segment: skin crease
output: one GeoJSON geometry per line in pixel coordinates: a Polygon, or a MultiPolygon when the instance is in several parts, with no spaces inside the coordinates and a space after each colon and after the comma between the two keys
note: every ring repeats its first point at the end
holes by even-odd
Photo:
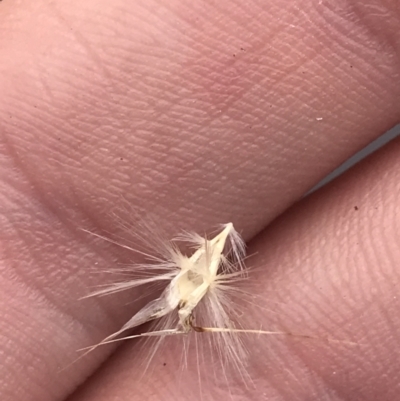
{"type": "MultiPolygon", "coordinates": [[[[400,324],[397,311],[399,214],[398,209],[400,144],[395,142],[328,187],[288,209],[322,177],[363,146],[399,121],[399,31],[400,13],[396,1],[306,1],[201,2],[185,1],[56,1],[0,2],[0,180],[1,235],[0,250],[0,399],[18,401],[172,399],[199,399],[197,369],[191,365],[180,384],[176,379],[176,344],[154,357],[154,367],[139,381],[141,355],[135,342],[125,344],[110,357],[113,347],[101,349],[67,369],[78,349],[95,343],[119,328],[140,305],[131,302],[140,292],[79,301],[94,285],[108,282],[109,276],[89,272],[139,260],[135,255],[100,241],[78,230],[82,227],[98,232],[118,232],[119,226],[108,212],[123,201],[156,217],[170,236],[179,228],[203,232],[220,223],[232,221],[250,243],[251,264],[255,266],[253,289],[270,309],[248,308],[249,325],[360,342],[359,346],[272,338],[249,339],[249,387],[235,381],[215,380],[212,370],[202,366],[204,399],[220,399],[229,393],[233,399],[304,400],[395,400],[398,390],[400,324]]],[[[121,218],[132,221],[129,208],[121,218]]]]}

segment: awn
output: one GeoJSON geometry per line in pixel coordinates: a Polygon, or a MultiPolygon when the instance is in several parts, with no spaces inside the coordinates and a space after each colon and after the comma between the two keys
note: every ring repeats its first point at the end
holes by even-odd
{"type": "MultiPolygon", "coordinates": [[[[159,256],[155,256],[135,250],[151,260],[152,264],[137,265],[138,271],[142,271],[144,277],[115,284],[90,295],[104,295],[128,288],[160,281],[168,283],[160,297],[150,302],[140,310],[118,331],[109,336],[98,344],[87,348],[88,352],[103,344],[140,337],[158,337],[187,334],[192,331],[204,333],[219,333],[222,337],[217,340],[218,354],[240,370],[246,353],[236,333],[287,335],[306,338],[314,338],[308,335],[294,334],[287,332],[236,328],[229,316],[236,311],[229,296],[235,282],[246,277],[247,272],[243,262],[245,255],[245,244],[231,222],[224,225],[218,235],[211,239],[194,234],[185,233],[176,239],[192,244],[194,251],[191,256],[184,255],[173,242],[164,245],[164,249],[158,251],[159,256]],[[124,332],[148,322],[167,317],[167,324],[162,329],[128,336],[121,338],[116,338],[124,332]],[[195,324],[199,319],[208,323],[210,327],[195,324]]],[[[93,234],[118,245],[122,245],[107,238],[93,234]]]]}

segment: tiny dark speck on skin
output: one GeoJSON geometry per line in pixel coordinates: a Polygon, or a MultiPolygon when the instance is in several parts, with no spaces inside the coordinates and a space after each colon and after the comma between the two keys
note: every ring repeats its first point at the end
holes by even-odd
{"type": "MultiPolygon", "coordinates": [[[[163,366],[166,366],[168,364],[166,363],[164,361],[163,366]]],[[[0,1],[1,1],[2,0],[0,0],[0,1]]]]}
{"type": "Polygon", "coordinates": [[[355,206],[354,208],[357,212],[359,210],[358,206],[355,206]]]}

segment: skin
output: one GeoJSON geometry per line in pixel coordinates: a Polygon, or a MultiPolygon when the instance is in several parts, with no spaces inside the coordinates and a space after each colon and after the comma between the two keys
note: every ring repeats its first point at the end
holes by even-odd
{"type": "MultiPolygon", "coordinates": [[[[85,1],[0,1],[0,180],[1,236],[0,261],[0,397],[3,401],[175,400],[199,399],[198,368],[201,373],[204,399],[242,399],[271,400],[394,400],[399,395],[400,286],[400,205],[400,140],[392,143],[325,188],[293,205],[320,179],[363,146],[399,122],[400,10],[397,1],[220,1],[85,1]],[[144,373],[138,341],[127,342],[121,347],[104,347],[68,367],[77,358],[76,350],[95,343],[118,329],[141,305],[136,291],[103,298],[79,300],[96,285],[109,282],[109,274],[91,274],[121,264],[141,261],[138,256],[79,231],[81,227],[97,232],[119,232],[118,222],[107,212],[125,203],[153,215],[169,236],[179,228],[201,232],[231,220],[249,242],[249,265],[256,268],[248,290],[257,295],[257,306],[243,306],[249,327],[275,329],[352,341],[359,345],[296,338],[252,337],[245,341],[249,352],[248,371],[253,383],[215,376],[205,355],[199,367],[190,365],[179,382],[179,340],[153,357],[153,367],[144,373]]],[[[122,207],[122,219],[135,223],[129,208],[122,207]]]]}

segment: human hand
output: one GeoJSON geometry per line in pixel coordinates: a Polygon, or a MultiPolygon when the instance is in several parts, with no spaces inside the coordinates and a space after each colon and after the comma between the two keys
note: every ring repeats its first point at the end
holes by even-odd
{"type": "Polygon", "coordinates": [[[179,384],[175,349],[155,355],[151,379],[139,381],[142,367],[136,344],[130,341],[114,352],[112,348],[101,348],[62,371],[77,357],[76,350],[95,343],[119,328],[132,314],[135,304],[123,293],[111,297],[79,301],[95,285],[108,277],[88,275],[96,263],[99,269],[110,269],[118,262],[132,262],[136,256],[107,244],[94,246],[93,238],[78,229],[89,226],[112,232],[118,228],[107,212],[124,196],[133,206],[153,213],[172,232],[178,226],[200,231],[231,220],[250,242],[251,265],[256,267],[256,291],[264,296],[264,306],[275,311],[249,307],[248,314],[257,327],[283,326],[290,331],[359,342],[357,347],[298,339],[259,337],[249,340],[249,372],[255,386],[215,380],[206,390],[212,399],[223,399],[231,388],[232,399],[301,400],[395,400],[398,394],[399,342],[400,333],[398,288],[399,282],[399,141],[394,142],[322,190],[290,207],[325,175],[358,150],[399,121],[399,10],[395,1],[338,2],[318,1],[201,2],[103,1],[4,1],[0,3],[0,55],[1,204],[2,218],[0,298],[0,394],[3,401],[108,400],[176,400],[199,399],[197,368],[189,367],[190,380],[179,384]]]}

